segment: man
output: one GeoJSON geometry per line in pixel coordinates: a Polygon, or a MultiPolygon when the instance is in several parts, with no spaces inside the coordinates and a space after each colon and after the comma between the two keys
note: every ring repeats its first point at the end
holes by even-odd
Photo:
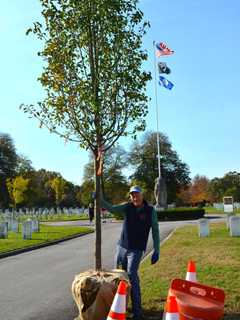
{"type": "Polygon", "coordinates": [[[89,215],[89,219],[91,225],[92,222],[94,217],[94,210],[93,203],[89,203],[88,211],[89,215]]]}
{"type": "Polygon", "coordinates": [[[159,243],[160,243],[159,230],[157,216],[155,209],[151,206],[143,199],[143,195],[140,186],[132,186],[130,189],[130,202],[122,205],[113,206],[104,200],[102,198],[102,205],[109,211],[113,213],[120,213],[124,214],[124,220],[121,235],[118,244],[115,260],[115,266],[117,267],[122,266],[123,269],[127,271],[131,284],[131,294],[133,317],[134,320],[139,320],[143,318],[141,304],[141,294],[138,273],[139,265],[143,254],[146,249],[150,228],[152,228],[152,233],[154,246],[154,250],[151,259],[152,264],[156,263],[159,259],[160,248],[159,243]]]}

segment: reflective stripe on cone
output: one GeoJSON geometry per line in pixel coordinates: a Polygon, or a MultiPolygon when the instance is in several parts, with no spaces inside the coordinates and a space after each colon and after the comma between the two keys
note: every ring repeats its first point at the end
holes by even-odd
{"type": "Polygon", "coordinates": [[[193,282],[197,282],[196,272],[196,268],[195,263],[194,261],[189,261],[187,268],[186,280],[185,278],[185,280],[193,282]]]}
{"type": "Polygon", "coordinates": [[[165,320],[179,320],[178,306],[177,303],[175,296],[169,296],[167,301],[167,305],[165,317],[165,320]]]}
{"type": "Polygon", "coordinates": [[[127,283],[124,281],[120,281],[118,288],[116,293],[110,310],[108,315],[107,320],[125,320],[126,318],[126,301],[127,283]]]}

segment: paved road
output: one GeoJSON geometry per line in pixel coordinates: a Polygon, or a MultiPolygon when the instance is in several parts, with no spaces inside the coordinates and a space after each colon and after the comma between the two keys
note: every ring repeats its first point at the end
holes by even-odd
{"type": "MultiPolygon", "coordinates": [[[[94,267],[94,234],[90,234],[83,237],[67,241],[56,245],[17,255],[0,260],[0,320],[73,320],[77,314],[77,310],[72,300],[70,288],[75,274],[94,267]]],[[[112,223],[108,222],[103,224],[102,233],[102,245],[103,267],[110,270],[113,266],[113,256],[117,240],[120,233],[121,223],[112,223]]],[[[177,226],[184,224],[184,222],[166,222],[160,223],[161,235],[161,242],[177,226]]],[[[152,244],[150,240],[146,254],[151,250],[152,244]]],[[[73,224],[78,224],[78,221],[73,224]]]]}

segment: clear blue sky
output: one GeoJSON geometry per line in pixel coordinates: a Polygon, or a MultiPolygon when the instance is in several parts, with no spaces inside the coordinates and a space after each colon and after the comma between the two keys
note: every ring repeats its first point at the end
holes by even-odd
{"type": "MultiPolygon", "coordinates": [[[[162,58],[168,64],[173,72],[167,78],[176,85],[171,92],[158,86],[160,121],[160,130],[169,136],[174,148],[178,153],[182,160],[189,165],[192,177],[197,174],[205,175],[209,177],[222,176],[230,170],[240,171],[240,128],[239,124],[240,116],[240,38],[239,34],[240,26],[240,0],[173,0],[169,1],[141,0],[141,6],[146,18],[150,21],[151,27],[144,41],[144,46],[149,52],[150,56],[146,68],[153,72],[153,41],[166,41],[175,52],[173,56],[162,58]]],[[[40,85],[36,79],[40,75],[42,66],[41,59],[37,56],[37,52],[40,48],[40,43],[34,38],[30,36],[25,36],[26,29],[31,26],[32,22],[40,19],[41,6],[38,0],[12,1],[0,1],[0,37],[1,49],[0,53],[1,69],[0,77],[1,97],[0,131],[11,135],[14,140],[18,152],[23,154],[32,160],[35,169],[43,168],[60,172],[67,179],[76,183],[81,183],[83,168],[88,159],[87,153],[73,144],[65,144],[60,138],[50,133],[45,129],[39,129],[36,119],[30,119],[18,108],[21,103],[33,103],[41,99],[43,92],[40,85]]],[[[149,114],[147,118],[147,130],[156,130],[153,83],[148,84],[148,95],[153,99],[149,106],[149,114]]],[[[122,138],[121,144],[128,147],[131,141],[122,138]]]]}

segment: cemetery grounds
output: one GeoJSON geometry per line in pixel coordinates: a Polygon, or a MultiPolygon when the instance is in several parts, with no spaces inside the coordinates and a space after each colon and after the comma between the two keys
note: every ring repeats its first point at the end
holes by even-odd
{"type": "Polygon", "coordinates": [[[230,237],[229,232],[225,223],[215,223],[210,225],[210,236],[205,238],[198,238],[198,226],[188,226],[177,229],[168,241],[161,246],[160,262],[154,265],[150,265],[150,258],[146,259],[142,264],[140,270],[140,274],[144,312],[146,316],[160,319],[159,315],[159,310],[163,311],[164,306],[171,280],[175,278],[180,278],[185,279],[188,260],[195,260],[197,269],[197,279],[199,282],[210,286],[222,288],[225,292],[225,313],[224,320],[240,320],[240,237],[230,237]]]}
{"type": "Polygon", "coordinates": [[[88,219],[87,212],[82,208],[78,208],[74,209],[58,209],[55,213],[55,210],[51,209],[28,210],[24,211],[23,210],[15,211],[5,210],[0,213],[0,234],[4,233],[2,226],[6,221],[8,226],[6,231],[5,238],[0,239],[0,257],[7,252],[11,252],[25,248],[33,247],[37,247],[40,245],[45,244],[75,236],[93,232],[93,228],[88,226],[84,227],[76,226],[51,226],[40,223],[44,221],[55,221],[78,220],[84,220],[88,219]],[[29,230],[30,232],[28,239],[23,239],[23,226],[27,221],[31,221],[33,226],[37,221],[39,224],[39,231],[29,230]]]}

